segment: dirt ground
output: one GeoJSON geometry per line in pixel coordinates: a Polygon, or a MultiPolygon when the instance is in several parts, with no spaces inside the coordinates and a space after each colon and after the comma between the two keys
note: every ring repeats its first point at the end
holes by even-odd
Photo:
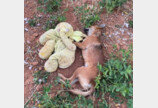
{"type": "MultiPolygon", "coordinates": [[[[38,71],[40,70],[44,70],[43,65],[44,67],[45,60],[43,60],[38,57],[38,53],[42,46],[42,45],[39,44],[38,40],[41,35],[45,32],[42,28],[42,24],[37,24],[37,26],[35,27],[30,27],[28,23],[29,18],[30,20],[35,15],[40,15],[42,14],[37,12],[37,0],[24,0],[24,52],[24,98],[25,96],[24,101],[25,103],[29,98],[34,90],[35,86],[34,82],[33,81],[33,73],[38,71]]],[[[120,10],[116,10],[111,14],[106,15],[106,11],[101,12],[101,19],[98,23],[98,24],[102,24],[102,23],[106,24],[106,28],[103,31],[103,35],[101,36],[102,40],[104,55],[106,60],[110,57],[108,56],[112,50],[112,45],[116,44],[118,49],[122,48],[127,49],[129,44],[130,45],[133,41],[133,29],[129,27],[128,21],[133,19],[133,4],[132,6],[133,1],[129,0],[128,2],[124,4],[122,8],[120,10]],[[118,26],[120,27],[116,27],[116,25],[118,26]]],[[[55,78],[57,77],[57,73],[61,73],[65,75],[66,77],[70,77],[72,75],[76,68],[81,66],[84,64],[81,52],[81,50],[77,48],[75,62],[69,67],[65,69],[60,69],[60,68],[55,72],[51,73],[51,75],[49,76],[47,84],[42,84],[38,86],[37,91],[41,91],[43,86],[50,84],[52,84],[53,87],[52,90],[56,90],[61,88],[53,86],[55,78]]],[[[69,9],[66,13],[66,22],[70,23],[73,26],[74,30],[78,30],[83,31],[83,27],[82,29],[80,22],[74,14],[72,5],[65,0],[66,1],[63,0],[63,3],[61,8],[69,8],[69,9]]],[[[91,3],[90,0],[83,0],[84,3],[91,3]]],[[[52,96],[56,94],[56,91],[55,91],[51,93],[52,96]]],[[[80,4],[80,2],[75,2],[75,4],[80,4]]],[[[124,107],[126,106],[121,106],[124,107]]]]}

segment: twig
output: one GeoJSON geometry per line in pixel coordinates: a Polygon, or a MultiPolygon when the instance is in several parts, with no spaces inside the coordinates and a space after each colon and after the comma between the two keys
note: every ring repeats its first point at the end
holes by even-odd
{"type": "Polygon", "coordinates": [[[38,86],[40,85],[36,85],[35,89],[29,98],[24,105],[25,106],[30,100],[36,91],[38,86]]]}

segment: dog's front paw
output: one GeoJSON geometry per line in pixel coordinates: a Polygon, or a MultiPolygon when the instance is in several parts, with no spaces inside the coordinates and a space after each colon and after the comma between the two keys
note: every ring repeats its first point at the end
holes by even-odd
{"type": "Polygon", "coordinates": [[[79,43],[77,42],[72,42],[76,45],[79,43]]]}

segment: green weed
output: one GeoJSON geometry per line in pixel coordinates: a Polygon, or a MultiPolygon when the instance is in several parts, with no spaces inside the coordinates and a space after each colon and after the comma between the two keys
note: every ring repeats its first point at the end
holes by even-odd
{"type": "Polygon", "coordinates": [[[54,81],[55,86],[57,86],[60,82],[60,76],[59,78],[58,75],[54,81]]]}
{"type": "Polygon", "coordinates": [[[45,14],[41,17],[36,17],[30,20],[30,23],[29,23],[31,27],[35,26],[38,24],[36,23],[41,23],[43,25],[43,29],[47,31],[48,30],[54,28],[55,28],[55,27],[58,23],[63,22],[66,20],[65,13],[67,10],[68,12],[68,9],[62,10],[58,9],[61,7],[62,0],[38,0],[39,7],[38,5],[37,9],[38,11],[42,13],[43,13],[45,14]]]}
{"type": "Polygon", "coordinates": [[[99,17],[100,13],[99,15],[100,11],[100,10],[95,7],[96,6],[90,7],[86,4],[83,5],[79,7],[75,7],[75,9],[74,7],[75,13],[80,21],[81,21],[82,25],[87,28],[88,27],[89,27],[94,24],[98,21],[100,20],[100,15],[99,17]]]}
{"type": "MultiPolygon", "coordinates": [[[[75,107],[88,108],[98,107],[105,108],[110,108],[109,104],[106,100],[106,96],[108,96],[108,95],[113,98],[116,103],[123,103],[126,99],[128,108],[132,108],[133,106],[133,98],[132,100],[133,94],[133,72],[132,67],[129,63],[130,58],[132,53],[132,45],[127,51],[123,49],[122,49],[118,51],[116,45],[114,45],[113,48],[113,52],[111,55],[111,57],[103,66],[98,64],[99,74],[96,78],[95,83],[96,81],[95,89],[96,89],[93,95],[94,100],[90,97],[86,97],[78,95],[78,96],[71,95],[70,93],[65,90],[69,89],[71,87],[69,83],[69,81],[66,81],[64,92],[59,92],[63,90],[57,90],[57,95],[52,98],[49,94],[51,90],[51,86],[50,85],[46,87],[43,88],[43,92],[37,92],[34,96],[33,101],[33,105],[34,107],[45,108],[71,108],[75,107]]],[[[59,84],[59,77],[54,81],[59,84]]]]}
{"type": "Polygon", "coordinates": [[[31,27],[35,27],[37,23],[36,19],[34,17],[32,20],[31,18],[28,22],[31,27]]]}
{"type": "Polygon", "coordinates": [[[34,108],[36,106],[42,108],[51,108],[52,106],[52,101],[50,95],[49,97],[49,93],[50,91],[52,86],[50,85],[46,87],[43,87],[43,93],[37,92],[38,93],[34,94],[33,102],[34,106],[33,104],[34,108]]]}
{"type": "Polygon", "coordinates": [[[50,97],[49,93],[51,89],[51,88],[50,84],[48,87],[43,87],[43,93],[38,92],[38,93],[35,94],[33,99],[34,103],[33,107],[34,106],[35,107],[39,106],[37,107],[44,108],[69,108],[78,107],[82,107],[87,108],[85,107],[92,108],[93,108],[93,101],[89,99],[84,98],[86,97],[80,96],[72,97],[69,92],[65,92],[61,94],[61,93],[57,95],[52,98],[50,97]]]}
{"type": "Polygon", "coordinates": [[[133,108],[133,99],[128,99],[127,103],[127,107],[129,108],[133,108]]]}
{"type": "MultiPolygon", "coordinates": [[[[109,93],[111,97],[115,99],[115,102],[123,103],[120,101],[123,101],[119,96],[123,97],[127,99],[131,99],[133,95],[133,73],[132,66],[128,63],[130,58],[131,50],[131,48],[130,47],[128,51],[126,51],[122,49],[117,53],[122,55],[122,57],[121,58],[113,54],[111,55],[111,59],[110,59],[106,62],[104,66],[100,65],[98,65],[98,69],[100,70],[100,73],[96,79],[96,84],[95,89],[96,87],[96,92],[109,93]]],[[[114,48],[115,49],[116,49],[115,45],[114,48]]]]}
{"type": "Polygon", "coordinates": [[[57,12],[59,9],[61,5],[62,1],[63,0],[38,0],[38,3],[41,5],[37,8],[40,12],[44,12],[45,14],[48,13],[57,12]]]}
{"type": "Polygon", "coordinates": [[[65,14],[64,13],[65,11],[61,12],[57,12],[56,14],[52,15],[49,16],[46,21],[43,27],[43,29],[47,31],[48,30],[54,28],[55,28],[58,23],[63,22],[66,20],[65,14]]]}
{"type": "Polygon", "coordinates": [[[65,21],[66,19],[64,12],[65,12],[68,10],[66,9],[63,11],[59,9],[61,5],[62,1],[63,0],[38,0],[38,3],[41,5],[38,7],[37,8],[39,11],[44,13],[48,15],[46,17],[47,21],[46,19],[44,23],[43,29],[47,31],[48,30],[54,28],[55,28],[56,25],[61,22],[65,21]]]}
{"type": "Polygon", "coordinates": [[[133,28],[133,22],[134,21],[130,20],[127,22],[129,23],[129,27],[133,28]]]}
{"type": "Polygon", "coordinates": [[[39,84],[46,83],[49,75],[51,74],[49,72],[39,71],[33,74],[34,79],[33,79],[35,84],[39,84]]]}
{"type": "Polygon", "coordinates": [[[128,0],[102,0],[99,4],[101,5],[99,6],[106,8],[106,11],[109,13],[113,12],[114,9],[118,7],[120,7],[128,0]]]}

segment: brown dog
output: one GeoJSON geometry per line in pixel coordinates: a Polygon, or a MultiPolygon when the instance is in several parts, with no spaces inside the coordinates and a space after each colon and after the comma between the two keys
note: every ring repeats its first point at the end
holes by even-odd
{"type": "Polygon", "coordinates": [[[65,83],[65,80],[69,80],[71,85],[78,81],[80,81],[79,82],[83,88],[83,90],[87,90],[88,91],[84,91],[77,89],[70,89],[69,91],[75,94],[79,94],[85,96],[87,96],[91,94],[94,90],[95,83],[94,82],[95,79],[98,74],[98,70],[97,66],[98,62],[99,64],[103,64],[104,63],[104,59],[102,51],[102,46],[100,42],[99,37],[101,34],[101,28],[105,27],[105,25],[101,24],[103,25],[97,26],[92,26],[91,28],[87,29],[88,31],[88,35],[84,40],[83,42],[79,43],[75,43],[78,48],[82,49],[82,53],[84,60],[85,65],[76,69],[72,76],[69,78],[64,77],[63,75],[59,73],[58,76],[62,78],[60,81],[63,81],[61,82],[65,83]]]}

